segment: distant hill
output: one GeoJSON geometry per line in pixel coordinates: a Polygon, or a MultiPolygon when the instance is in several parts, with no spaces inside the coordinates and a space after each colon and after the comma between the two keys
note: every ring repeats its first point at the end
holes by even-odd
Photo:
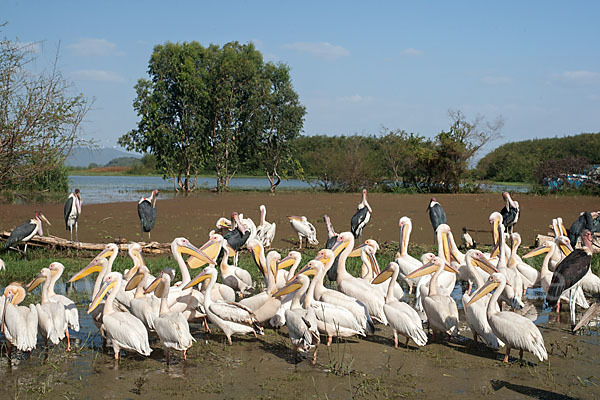
{"type": "Polygon", "coordinates": [[[120,166],[130,167],[139,164],[140,160],[138,157],[134,157],[131,156],[127,157],[121,157],[113,159],[108,163],[104,165],[107,167],[117,166],[122,167],[120,166]]]}
{"type": "Polygon", "coordinates": [[[73,149],[65,163],[66,166],[87,167],[92,163],[94,163],[102,166],[108,164],[111,160],[119,158],[126,158],[131,157],[140,159],[142,157],[134,153],[130,153],[112,148],[87,149],[87,148],[78,147],[73,149]]]}

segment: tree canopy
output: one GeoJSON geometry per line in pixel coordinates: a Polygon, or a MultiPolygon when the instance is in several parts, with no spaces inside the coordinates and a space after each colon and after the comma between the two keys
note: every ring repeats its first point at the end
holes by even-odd
{"type": "Polygon", "coordinates": [[[290,142],[301,132],[305,111],[292,87],[288,66],[281,64],[265,63],[260,52],[252,44],[228,43],[221,47],[214,45],[205,48],[197,42],[157,45],[150,59],[148,72],[150,79],[140,79],[136,86],[137,97],[133,105],[140,119],[136,128],[120,138],[119,143],[128,149],[155,154],[158,166],[165,177],[176,176],[176,188],[188,191],[195,189],[195,179],[201,170],[210,168],[217,174],[217,188],[220,192],[228,187],[230,179],[242,168],[257,166],[257,158],[263,162],[259,165],[275,177],[292,166],[290,142]]]}
{"type": "Polygon", "coordinates": [[[54,62],[48,70],[38,71],[35,67],[37,56],[34,46],[3,39],[0,43],[0,129],[0,189],[32,190],[68,190],[68,177],[63,164],[73,146],[85,144],[79,135],[81,124],[89,108],[89,101],[81,94],[72,94],[72,84],[64,79],[58,67],[58,50],[54,62]]]}

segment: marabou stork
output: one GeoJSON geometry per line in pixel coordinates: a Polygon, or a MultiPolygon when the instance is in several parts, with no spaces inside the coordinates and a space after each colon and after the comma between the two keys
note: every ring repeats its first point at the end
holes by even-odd
{"type": "MultiPolygon", "coordinates": [[[[330,250],[335,246],[338,236],[333,227],[329,216],[326,213],[323,218],[327,228],[328,233],[328,237],[325,248],[330,250]]],[[[337,280],[337,267],[339,256],[339,254],[335,259],[332,265],[327,272],[327,278],[332,282],[337,280]]]]}
{"type": "Polygon", "coordinates": [[[80,189],[76,188],[73,193],[70,194],[64,206],[64,215],[66,230],[70,231],[71,241],[72,242],[73,227],[75,228],[76,236],[76,240],[78,243],[78,219],[81,212],[82,201],[80,193],[80,189]]]}
{"type": "Polygon", "coordinates": [[[50,225],[51,224],[40,210],[35,212],[35,217],[15,228],[11,233],[4,246],[4,252],[10,248],[19,251],[18,249],[12,246],[16,245],[20,242],[24,242],[25,246],[22,254],[26,257],[27,243],[36,234],[41,236],[43,235],[42,222],[43,221],[50,225]]]}
{"type": "Polygon", "coordinates": [[[144,232],[148,232],[148,239],[150,239],[150,232],[154,226],[156,219],[156,198],[159,192],[159,191],[155,189],[152,192],[151,196],[147,198],[142,197],[138,203],[138,215],[140,219],[141,229],[140,238],[142,238],[144,232]]]}
{"type": "Polygon", "coordinates": [[[362,195],[362,201],[357,205],[357,210],[351,219],[351,231],[355,239],[358,239],[362,235],[362,231],[369,221],[371,216],[372,210],[370,206],[367,201],[367,190],[363,188],[362,195]]]}
{"type": "Polygon", "coordinates": [[[242,249],[250,237],[251,233],[249,229],[243,224],[237,212],[232,212],[232,229],[223,236],[229,247],[233,250],[234,256],[234,265],[237,266],[238,254],[239,250],[242,249]]]}
{"type": "Polygon", "coordinates": [[[440,203],[435,199],[437,198],[432,197],[429,204],[427,209],[433,229],[434,233],[434,239],[438,226],[442,224],[446,224],[446,215],[440,203]]]}
{"type": "Polygon", "coordinates": [[[599,213],[597,212],[588,212],[586,211],[581,213],[577,220],[574,221],[570,228],[568,232],[568,236],[572,246],[575,247],[577,242],[583,231],[585,228],[591,232],[600,232],[597,228],[598,223],[595,221],[598,217],[599,213]]]}
{"type": "Polygon", "coordinates": [[[575,319],[574,292],[573,290],[579,282],[587,273],[591,264],[594,245],[591,232],[586,229],[582,233],[583,248],[574,250],[558,264],[554,272],[551,283],[546,296],[547,303],[550,307],[554,307],[559,301],[560,296],[565,290],[569,290],[569,297],[571,309],[571,322],[574,323],[575,319]]]}
{"type": "Polygon", "coordinates": [[[519,203],[513,200],[508,192],[503,192],[502,196],[505,202],[505,206],[500,212],[503,218],[503,223],[506,228],[508,233],[512,234],[514,225],[516,224],[519,218],[520,214],[520,210],[519,203]]]}

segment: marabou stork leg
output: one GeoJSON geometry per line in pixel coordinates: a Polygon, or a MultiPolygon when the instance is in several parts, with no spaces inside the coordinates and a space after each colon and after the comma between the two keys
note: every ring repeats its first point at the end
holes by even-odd
{"type": "Polygon", "coordinates": [[[76,221],[75,224],[76,238],[76,242],[79,243],[78,236],[78,224],[76,221]]]}

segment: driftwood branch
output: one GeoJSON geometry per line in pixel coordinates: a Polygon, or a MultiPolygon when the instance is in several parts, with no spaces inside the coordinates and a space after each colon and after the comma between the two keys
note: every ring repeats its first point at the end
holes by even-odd
{"type": "MultiPolygon", "coordinates": [[[[102,251],[107,243],[96,243],[74,242],[66,239],[51,235],[47,236],[41,236],[35,235],[28,243],[29,246],[49,248],[82,250],[97,251],[102,251]]],[[[142,247],[143,253],[156,254],[170,253],[170,243],[164,243],[152,242],[148,243],[144,242],[138,242],[142,247]]],[[[12,231],[6,231],[1,233],[0,234],[0,240],[6,241],[12,231]]],[[[119,248],[119,250],[127,251],[127,243],[119,242],[115,241],[119,248]]]]}

